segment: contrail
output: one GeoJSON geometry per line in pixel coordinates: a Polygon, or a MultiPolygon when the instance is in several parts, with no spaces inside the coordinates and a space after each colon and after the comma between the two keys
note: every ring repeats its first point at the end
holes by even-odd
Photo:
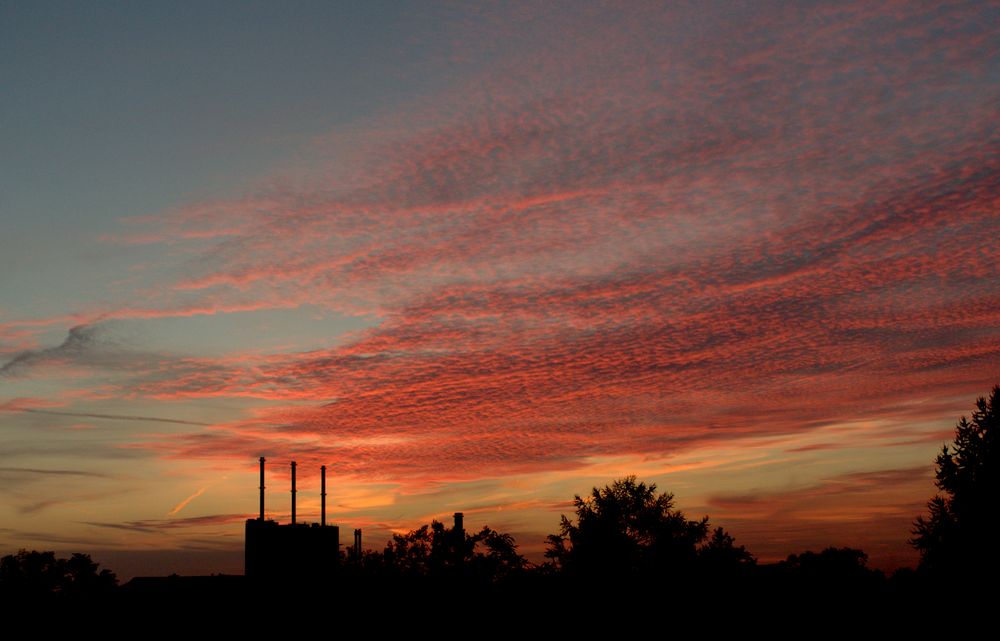
{"type": "Polygon", "coordinates": [[[109,475],[95,472],[75,470],[53,469],[27,468],[5,467],[0,467],[0,473],[11,473],[34,474],[46,476],[53,475],[85,476],[89,477],[110,478],[109,475]]]}
{"type": "Polygon", "coordinates": [[[176,514],[189,504],[191,501],[200,496],[206,491],[207,487],[202,487],[194,493],[179,503],[169,512],[168,512],[167,516],[172,516],[176,514]]]}
{"type": "Polygon", "coordinates": [[[72,417],[85,418],[155,422],[187,425],[204,426],[210,426],[210,423],[185,420],[143,416],[87,413],[66,412],[28,408],[11,408],[15,411],[27,412],[41,414],[72,417]]]}

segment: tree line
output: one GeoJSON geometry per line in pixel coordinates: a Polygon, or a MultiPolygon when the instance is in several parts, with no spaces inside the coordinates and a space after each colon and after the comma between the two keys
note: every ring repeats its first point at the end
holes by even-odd
{"type": "MultiPolygon", "coordinates": [[[[515,595],[519,598],[549,598],[553,595],[583,595],[612,586],[628,586],[678,598],[705,593],[780,596],[795,603],[834,595],[862,600],[884,595],[945,594],[957,585],[973,584],[996,576],[998,547],[992,544],[992,513],[997,503],[997,411],[1000,406],[1000,384],[985,398],[979,398],[970,419],[963,416],[957,425],[953,445],[945,445],[936,460],[936,483],[941,493],[928,502],[928,514],[914,520],[912,544],[921,554],[917,570],[903,569],[888,577],[868,567],[866,554],[860,549],[835,547],[793,554],[778,564],[762,564],[723,527],[712,527],[707,516],[693,520],[676,508],[674,495],[629,475],[573,499],[573,517],[562,516],[558,532],[547,536],[544,562],[535,565],[520,554],[514,536],[488,527],[470,533],[436,521],[392,538],[383,549],[344,552],[336,582],[354,595],[396,590],[406,594],[437,598],[446,593],[461,599],[484,593],[515,595]]],[[[5,600],[76,600],[105,596],[116,591],[116,576],[81,553],[60,560],[52,552],[23,551],[0,558],[0,596],[5,600]]]]}
{"type": "Polygon", "coordinates": [[[498,583],[532,575],[559,577],[576,585],[625,579],[634,582],[658,582],[668,575],[676,586],[719,581],[789,586],[789,590],[810,583],[836,589],[850,585],[863,591],[895,581],[903,589],[913,589],[913,585],[946,586],[950,580],[975,581],[996,575],[999,546],[991,545],[993,514],[1000,498],[997,482],[997,413],[1000,408],[1000,384],[988,396],[979,398],[970,419],[963,416],[956,426],[953,445],[944,445],[936,460],[936,485],[942,493],[928,501],[928,515],[915,518],[910,543],[921,553],[917,570],[904,568],[890,577],[868,567],[868,557],[861,549],[833,547],[789,555],[784,561],[759,568],[755,556],[721,527],[711,527],[708,516],[692,520],[675,507],[675,496],[628,475],[584,496],[574,496],[574,518],[562,515],[559,532],[548,535],[544,563],[535,566],[518,553],[514,537],[488,528],[462,537],[436,521],[405,534],[396,534],[383,551],[366,551],[361,558],[348,558],[348,564],[383,577],[458,577],[483,583],[498,583]]]}

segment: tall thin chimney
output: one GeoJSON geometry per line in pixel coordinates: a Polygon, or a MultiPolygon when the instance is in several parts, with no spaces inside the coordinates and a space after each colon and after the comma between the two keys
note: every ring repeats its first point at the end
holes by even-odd
{"type": "Polygon", "coordinates": [[[291,522],[294,526],[296,522],[296,462],[292,460],[291,465],[291,522]]]}
{"type": "Polygon", "coordinates": [[[260,470],[259,500],[260,506],[259,520],[264,522],[265,516],[265,484],[264,480],[265,472],[265,457],[261,456],[259,460],[260,470]]]}
{"type": "Polygon", "coordinates": [[[454,512],[454,531],[459,532],[464,532],[463,519],[463,512],[454,512]]]}
{"type": "Polygon", "coordinates": [[[321,527],[326,527],[326,522],[326,467],[324,464],[321,468],[321,527]]]}

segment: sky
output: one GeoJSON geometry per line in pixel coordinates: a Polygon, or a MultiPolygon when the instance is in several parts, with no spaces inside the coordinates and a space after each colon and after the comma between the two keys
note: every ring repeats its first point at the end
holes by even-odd
{"type": "Polygon", "coordinates": [[[765,562],[828,545],[861,547],[879,569],[915,564],[909,529],[934,492],[932,461],[958,421],[1000,378],[1000,55],[1000,8],[990,2],[482,2],[291,2],[64,3],[0,1],[0,554],[23,548],[87,553],[121,575],[242,573],[243,520],[257,514],[257,458],[268,457],[268,519],[289,520],[288,462],[298,461],[300,519],[319,520],[319,465],[328,466],[329,520],[378,549],[392,535],[462,510],[467,527],[507,530],[536,562],[575,496],[631,473],[658,486],[692,519],[707,515],[765,562]]]}

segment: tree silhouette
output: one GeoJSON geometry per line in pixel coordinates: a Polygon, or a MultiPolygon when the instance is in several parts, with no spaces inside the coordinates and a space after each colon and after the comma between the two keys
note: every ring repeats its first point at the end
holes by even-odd
{"type": "Polygon", "coordinates": [[[575,495],[576,523],[562,515],[560,534],[549,535],[546,555],[556,567],[566,572],[601,576],[625,574],[651,574],[668,568],[673,572],[682,572],[691,568],[697,561],[698,545],[706,539],[708,532],[708,517],[696,521],[688,520],[682,512],[673,508],[674,494],[656,492],[656,485],[637,482],[635,476],[628,476],[600,489],[595,487],[586,499],[575,495]]]}
{"type": "Polygon", "coordinates": [[[468,537],[471,555],[467,560],[468,566],[473,574],[482,581],[497,582],[503,581],[527,569],[529,565],[526,559],[517,552],[517,545],[513,536],[507,533],[499,532],[485,525],[479,532],[468,537]],[[480,551],[480,542],[485,551],[480,551]]]}
{"type": "Polygon", "coordinates": [[[710,570],[725,571],[740,567],[754,565],[757,559],[743,546],[736,546],[734,537],[730,535],[721,527],[717,527],[707,542],[699,548],[698,552],[700,561],[710,570]]]}
{"type": "Polygon", "coordinates": [[[457,578],[472,579],[484,582],[502,581],[511,575],[528,568],[528,561],[517,552],[517,545],[513,536],[485,526],[477,533],[467,535],[464,531],[445,527],[442,523],[435,520],[405,534],[394,534],[383,553],[384,562],[399,574],[411,577],[457,578]]]}
{"type": "Polygon", "coordinates": [[[997,571],[1000,555],[993,541],[992,514],[1000,501],[997,472],[998,466],[997,434],[1000,385],[995,385],[988,399],[979,397],[970,422],[964,415],[957,424],[953,446],[944,445],[936,460],[936,485],[945,495],[937,495],[928,502],[929,517],[919,516],[914,523],[912,543],[921,553],[920,570],[934,574],[980,575],[989,576],[997,571]]]}
{"type": "Polygon", "coordinates": [[[3,597],[26,601],[49,598],[76,598],[106,595],[117,586],[117,579],[114,573],[106,569],[100,570],[87,554],[73,554],[69,559],[57,558],[54,552],[27,551],[22,549],[17,554],[0,557],[0,593],[3,597]]]}
{"type": "Polygon", "coordinates": [[[810,581],[828,583],[834,582],[841,583],[859,582],[871,572],[867,567],[868,555],[860,549],[845,547],[840,548],[829,547],[818,553],[808,551],[798,554],[791,554],[783,563],[788,569],[798,574],[803,578],[810,581]]]}
{"type": "MultiPolygon", "coordinates": [[[[851,603],[856,606],[863,604],[871,605],[878,601],[886,580],[882,572],[867,567],[868,557],[862,550],[848,547],[828,547],[817,553],[810,551],[790,555],[776,567],[778,583],[770,588],[777,587],[782,599],[799,606],[806,606],[810,609],[825,610],[851,603]]],[[[845,616],[860,616],[860,611],[843,612],[845,616]]]]}
{"type": "Polygon", "coordinates": [[[411,575],[428,575],[440,573],[444,567],[453,564],[454,554],[450,552],[451,537],[447,536],[448,531],[442,523],[435,520],[430,524],[426,524],[405,534],[394,534],[392,539],[387,545],[383,554],[388,564],[402,574],[411,575]]]}

